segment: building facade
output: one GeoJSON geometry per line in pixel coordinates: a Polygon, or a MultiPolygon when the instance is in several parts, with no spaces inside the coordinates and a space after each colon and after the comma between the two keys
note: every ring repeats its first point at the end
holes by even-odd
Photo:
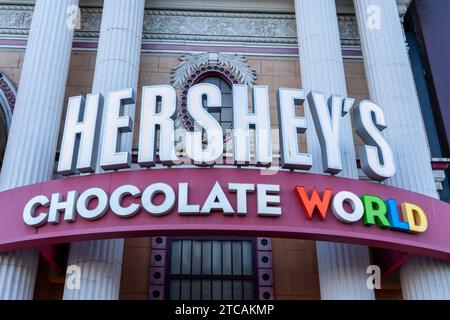
{"type": "MultiPolygon", "coordinates": [[[[235,128],[233,90],[241,84],[250,87],[267,86],[273,158],[278,160],[282,151],[277,94],[279,88],[300,88],[355,98],[357,102],[371,99],[383,108],[388,127],[383,133],[396,159],[397,174],[376,187],[392,187],[427,196],[430,206],[449,200],[448,171],[448,114],[438,73],[445,69],[435,65],[432,34],[420,16],[427,0],[411,5],[410,0],[264,0],[230,1],[61,0],[0,1],[0,192],[56,180],[63,184],[70,181],[58,168],[71,97],[101,94],[106,98],[111,91],[132,88],[136,91],[135,108],[124,107],[122,112],[134,120],[134,131],[124,133],[116,148],[131,149],[130,169],[119,174],[141,171],[139,153],[143,86],[171,85],[177,93],[175,127],[194,132],[198,125],[188,106],[190,88],[200,84],[212,84],[220,89],[221,105],[206,106],[207,111],[223,128],[225,158],[236,150],[231,129],[235,128]],[[420,71],[431,68],[434,83],[420,71]]],[[[430,249],[430,255],[402,246],[389,246],[384,238],[371,246],[363,245],[354,237],[349,241],[306,235],[271,237],[263,230],[248,232],[243,228],[225,232],[209,231],[207,225],[197,230],[161,228],[161,233],[133,231],[133,236],[120,239],[105,235],[71,236],[70,241],[44,241],[38,246],[20,246],[0,253],[0,299],[157,299],[185,300],[356,299],[450,299],[450,277],[449,248],[430,249]],[[380,265],[383,275],[379,289],[368,286],[370,266],[380,265]]],[[[342,170],[336,179],[371,180],[362,169],[361,149],[366,143],[357,133],[357,125],[347,116],[341,128],[341,148],[342,170]]],[[[307,130],[299,138],[299,149],[308,150],[315,160],[309,172],[321,175],[325,159],[316,130],[307,130]]],[[[100,134],[107,130],[107,110],[101,110],[100,134]]],[[[205,172],[225,174],[214,177],[220,184],[227,174],[212,168],[200,168],[205,172]]],[[[97,164],[89,174],[96,179],[107,170],[97,164]]],[[[308,108],[302,106],[298,112],[313,122],[308,108]]],[[[176,140],[177,152],[183,149],[183,141],[176,140]]],[[[109,142],[105,139],[98,142],[98,150],[109,142]]],[[[0,217],[8,211],[0,209],[0,217]]],[[[77,175],[83,180],[87,173],[77,175]]]]}

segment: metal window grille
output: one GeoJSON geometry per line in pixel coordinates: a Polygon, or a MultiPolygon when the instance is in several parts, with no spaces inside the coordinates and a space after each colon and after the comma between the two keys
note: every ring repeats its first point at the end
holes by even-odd
{"type": "Polygon", "coordinates": [[[218,239],[206,238],[202,239],[188,238],[170,238],[167,262],[166,282],[167,288],[167,298],[171,300],[256,300],[258,282],[255,259],[255,243],[253,239],[218,239]]]}

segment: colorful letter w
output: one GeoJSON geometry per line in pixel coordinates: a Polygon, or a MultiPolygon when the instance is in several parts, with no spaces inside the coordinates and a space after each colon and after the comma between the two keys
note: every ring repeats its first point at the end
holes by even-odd
{"type": "Polygon", "coordinates": [[[305,215],[308,220],[311,220],[314,212],[317,211],[321,220],[324,220],[326,217],[328,209],[330,204],[333,191],[332,189],[325,189],[321,198],[316,188],[315,187],[310,198],[304,186],[298,186],[293,189],[297,198],[304,210],[305,215]]]}

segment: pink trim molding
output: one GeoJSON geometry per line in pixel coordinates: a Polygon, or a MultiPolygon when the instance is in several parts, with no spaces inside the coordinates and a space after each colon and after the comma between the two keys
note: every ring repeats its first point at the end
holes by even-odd
{"type": "MultiPolygon", "coordinates": [[[[283,47],[267,47],[231,45],[211,45],[213,46],[194,44],[175,44],[163,43],[159,44],[147,43],[142,43],[142,50],[147,51],[160,51],[183,52],[191,51],[198,52],[224,52],[239,53],[279,55],[290,55],[294,56],[298,55],[298,48],[289,46],[283,47]]],[[[73,49],[84,50],[96,50],[98,47],[98,41],[93,41],[75,40],[73,44],[73,49]]],[[[25,48],[27,44],[27,39],[0,39],[0,46],[17,47],[25,48]]],[[[357,48],[342,49],[343,56],[350,58],[361,58],[362,54],[361,50],[357,48]]]]}

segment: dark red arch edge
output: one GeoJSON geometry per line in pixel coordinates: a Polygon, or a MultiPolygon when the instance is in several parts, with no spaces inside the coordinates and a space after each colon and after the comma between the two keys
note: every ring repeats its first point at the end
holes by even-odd
{"type": "MultiPolygon", "coordinates": [[[[259,236],[339,242],[357,244],[443,259],[450,260],[450,204],[415,193],[377,184],[342,178],[328,176],[285,171],[272,172],[267,170],[228,168],[185,168],[156,169],[99,174],[56,180],[20,188],[0,193],[0,252],[18,249],[87,240],[117,238],[182,235],[187,236],[221,235],[226,236],[259,236]],[[187,217],[178,215],[175,209],[164,217],[155,217],[143,211],[133,218],[122,219],[109,212],[101,219],[96,221],[87,221],[78,216],[76,222],[70,223],[62,221],[57,225],[46,225],[38,229],[27,226],[23,221],[22,211],[26,203],[33,197],[41,194],[49,197],[54,192],[65,194],[73,189],[81,192],[92,187],[99,187],[110,193],[120,185],[129,184],[135,185],[142,189],[153,183],[162,182],[169,184],[177,191],[179,182],[188,182],[190,186],[190,202],[202,204],[217,180],[226,191],[228,183],[279,184],[281,188],[281,206],[284,214],[278,218],[256,217],[256,193],[248,195],[248,214],[244,217],[228,217],[220,213],[214,213],[208,216],[187,217]],[[425,233],[416,235],[381,229],[375,226],[367,227],[361,222],[351,225],[339,222],[330,211],[325,221],[320,221],[317,216],[311,221],[307,221],[293,191],[294,186],[304,186],[311,191],[314,187],[320,191],[326,188],[332,188],[335,193],[345,190],[360,195],[364,193],[377,195],[384,199],[393,198],[400,203],[409,202],[418,204],[425,210],[429,223],[429,228],[425,233]]],[[[235,194],[228,194],[231,204],[235,207],[235,194]]]]}

